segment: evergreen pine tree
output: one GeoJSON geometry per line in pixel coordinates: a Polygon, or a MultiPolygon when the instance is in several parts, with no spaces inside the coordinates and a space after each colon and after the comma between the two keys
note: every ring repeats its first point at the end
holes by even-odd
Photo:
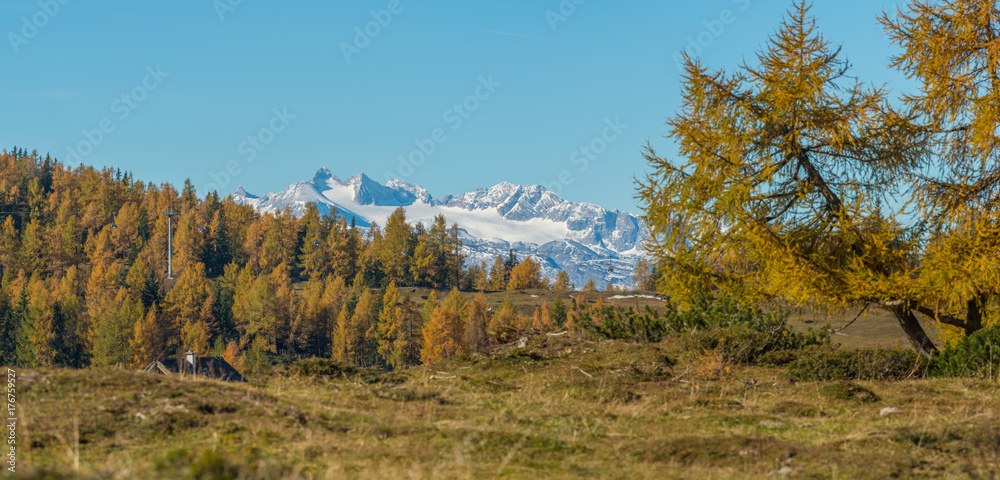
{"type": "Polygon", "coordinates": [[[562,328],[565,326],[567,318],[567,310],[561,297],[556,297],[551,312],[552,321],[556,328],[562,328]]]}
{"type": "Polygon", "coordinates": [[[12,366],[17,365],[17,344],[20,327],[19,319],[15,317],[14,309],[11,303],[6,289],[0,289],[0,365],[7,366],[12,366]]]}

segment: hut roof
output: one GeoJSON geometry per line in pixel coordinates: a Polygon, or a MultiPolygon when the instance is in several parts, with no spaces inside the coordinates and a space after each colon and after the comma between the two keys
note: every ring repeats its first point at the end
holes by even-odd
{"type": "Polygon", "coordinates": [[[240,373],[221,357],[194,357],[194,367],[184,359],[170,358],[163,358],[155,360],[142,369],[142,371],[167,375],[183,373],[184,374],[194,374],[225,381],[242,382],[244,380],[240,373]]]}

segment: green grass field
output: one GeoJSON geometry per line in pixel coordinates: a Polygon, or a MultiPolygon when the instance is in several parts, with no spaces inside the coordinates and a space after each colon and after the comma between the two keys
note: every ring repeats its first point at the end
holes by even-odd
{"type": "MultiPolygon", "coordinates": [[[[659,344],[632,344],[618,341],[592,342],[564,335],[537,335],[525,347],[490,356],[477,355],[395,372],[343,369],[327,364],[308,369],[285,368],[246,384],[108,370],[45,369],[19,372],[19,476],[26,478],[288,478],[996,478],[1000,459],[1000,386],[997,382],[960,379],[916,379],[888,382],[792,382],[781,368],[724,365],[707,352],[689,351],[682,339],[670,338],[659,344]]],[[[859,343],[890,345],[898,341],[885,319],[874,317],[857,322],[859,343]]],[[[528,310],[537,293],[520,294],[517,303],[528,310]]],[[[825,315],[791,319],[806,327],[825,315]]],[[[502,302],[503,295],[493,295],[490,303],[502,302]]]]}

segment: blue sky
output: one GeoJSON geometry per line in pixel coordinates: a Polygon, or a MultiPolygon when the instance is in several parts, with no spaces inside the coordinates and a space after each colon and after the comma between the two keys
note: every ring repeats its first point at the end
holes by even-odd
{"type": "MultiPolygon", "coordinates": [[[[546,185],[569,200],[636,212],[633,177],[648,170],[640,152],[648,139],[662,155],[674,151],[663,123],[680,105],[680,74],[672,56],[700,38],[702,58],[709,66],[731,68],[755,53],[776,28],[791,2],[752,0],[664,1],[550,0],[462,1],[398,0],[328,1],[198,0],[106,2],[75,0],[5,0],[0,6],[0,27],[8,43],[0,48],[4,75],[0,76],[0,146],[33,148],[67,162],[128,169],[145,181],[180,183],[189,177],[202,195],[209,187],[227,195],[240,185],[259,195],[308,178],[322,165],[343,178],[362,172],[383,183],[389,176],[422,185],[437,198],[503,182],[546,185]]],[[[884,66],[892,50],[874,18],[879,11],[895,11],[895,1],[845,0],[816,2],[813,11],[826,38],[842,46],[861,80],[903,88],[900,75],[884,66]]]]}

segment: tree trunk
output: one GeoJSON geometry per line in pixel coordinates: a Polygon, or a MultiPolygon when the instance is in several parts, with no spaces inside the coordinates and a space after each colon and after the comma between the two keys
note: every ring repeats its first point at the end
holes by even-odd
{"type": "Polygon", "coordinates": [[[986,302],[980,303],[981,299],[979,298],[967,301],[967,315],[964,330],[966,336],[969,336],[982,328],[982,306],[986,302]]]}
{"type": "Polygon", "coordinates": [[[896,317],[901,327],[915,349],[925,357],[930,358],[931,354],[937,351],[937,349],[933,342],[929,339],[924,329],[910,308],[906,305],[892,306],[890,310],[896,317]]]}

